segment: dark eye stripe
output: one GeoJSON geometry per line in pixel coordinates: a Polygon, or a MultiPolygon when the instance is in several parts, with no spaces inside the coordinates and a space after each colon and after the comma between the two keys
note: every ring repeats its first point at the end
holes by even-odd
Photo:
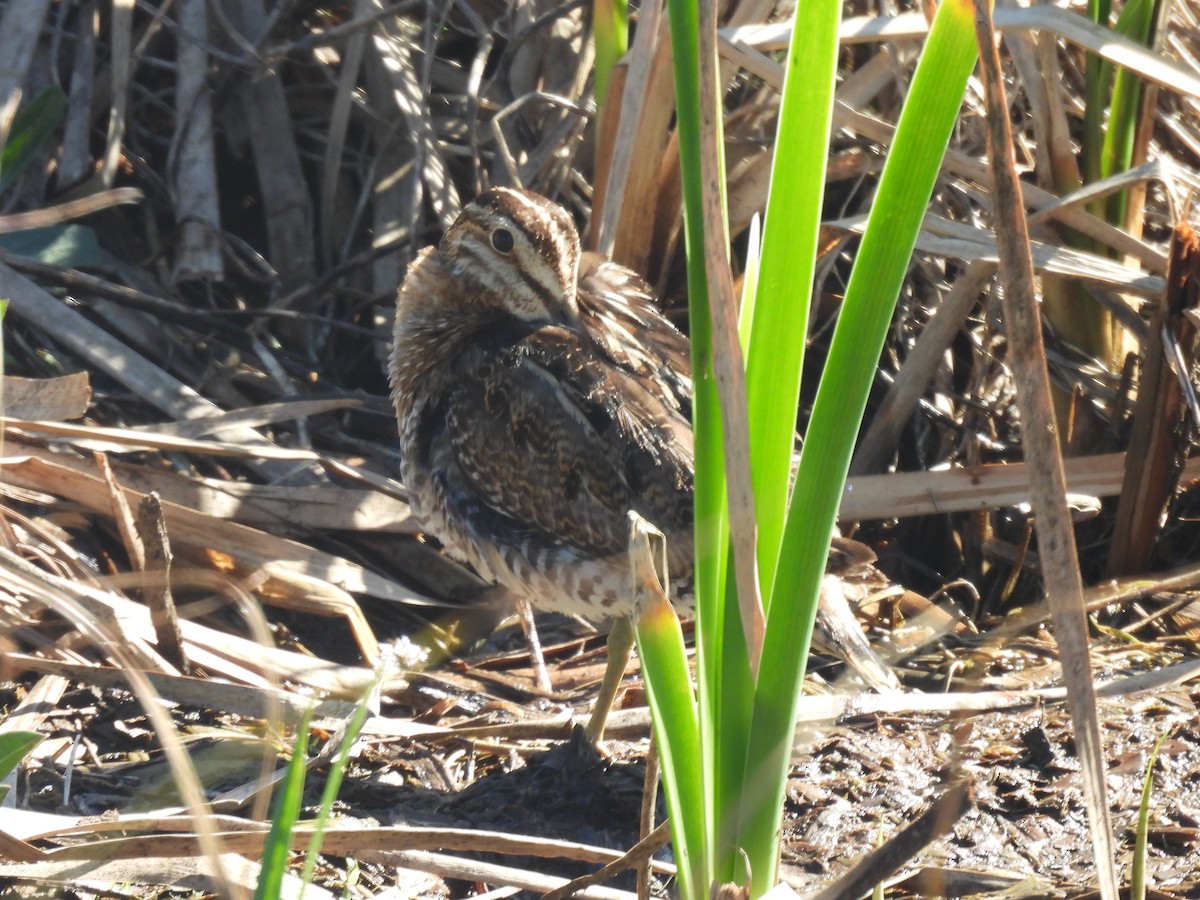
{"type": "Polygon", "coordinates": [[[490,242],[486,244],[481,241],[468,241],[461,244],[460,253],[470,258],[479,271],[486,274],[484,278],[493,288],[513,294],[533,295],[547,311],[554,309],[563,302],[563,298],[534,277],[527,269],[510,256],[499,256],[491,249],[490,242]]]}
{"type": "Polygon", "coordinates": [[[538,296],[547,311],[554,309],[562,303],[563,299],[556,291],[552,291],[533,277],[531,273],[522,268],[519,272],[520,276],[532,293],[538,296]]]}

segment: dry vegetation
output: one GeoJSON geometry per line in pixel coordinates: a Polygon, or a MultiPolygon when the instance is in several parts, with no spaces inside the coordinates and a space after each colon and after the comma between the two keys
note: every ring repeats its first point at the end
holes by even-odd
{"type": "MultiPolygon", "coordinates": [[[[143,4],[8,0],[0,9],[0,118],[11,148],[30,128],[16,113],[39,97],[62,105],[21,176],[0,193],[0,297],[6,298],[3,468],[0,480],[0,613],[6,645],[1,729],[43,733],[0,815],[0,893],[128,896],[253,889],[272,781],[300,709],[319,697],[314,742],[331,753],[353,703],[384,669],[309,896],[468,896],[490,883],[546,890],[636,842],[641,765],[647,722],[635,689],[616,720],[611,763],[561,739],[599,672],[598,641],[573,621],[543,622],[552,689],[539,690],[512,626],[481,647],[500,615],[462,614],[483,586],[414,533],[397,472],[394,428],[382,373],[391,300],[408,260],[449,223],[463,200],[490,183],[519,183],[560,199],[587,226],[588,240],[644,272],[683,320],[679,194],[665,42],[640,28],[623,95],[596,117],[586,3],[484,1],[267,7],[257,2],[143,4]],[[180,774],[186,749],[197,777],[180,774]]],[[[1089,852],[1039,582],[1020,464],[1021,450],[994,272],[979,93],[972,90],[896,318],[842,520],[876,550],[893,586],[869,598],[861,618],[912,694],[861,694],[833,662],[816,661],[786,831],[785,877],[803,889],[826,883],[906,826],[956,772],[970,780],[971,802],[941,841],[905,850],[898,890],[1060,894],[1089,884],[1089,852]]],[[[1200,898],[1200,736],[1197,732],[1200,553],[1193,422],[1179,393],[1155,409],[1134,364],[1110,366],[1050,333],[1050,369],[1072,412],[1071,489],[1078,492],[1080,563],[1093,600],[1093,651],[1110,762],[1110,799],[1125,868],[1148,749],[1168,730],[1151,811],[1151,874],[1166,891],[1200,898]],[[1167,499],[1136,514],[1119,503],[1126,451],[1139,427],[1150,428],[1126,493],[1167,499]],[[1147,526],[1150,552],[1110,572],[1110,545],[1131,546],[1147,526]]],[[[1145,128],[1144,165],[1128,182],[1146,196],[1143,225],[1124,235],[1059,199],[1045,167],[1071,154],[1084,54],[1042,23],[1008,30],[1009,90],[1042,274],[1067,275],[1128,314],[1143,346],[1162,345],[1148,322],[1163,295],[1172,228],[1187,218],[1199,154],[1197,4],[1175,4],[1157,55],[1169,62],[1145,128]],[[1062,248],[1065,223],[1117,252],[1062,248]]],[[[891,43],[848,21],[812,357],[818,361],[916,50],[920,19],[898,17],[891,43]]],[[[749,29],[724,38],[732,228],[740,235],[764,199],[781,66],[769,33],[749,29]]],[[[781,20],[769,2],[729,2],[731,27],[781,20]]],[[[1189,318],[1167,321],[1191,367],[1189,318]]],[[[1179,281],[1185,306],[1196,301],[1195,272],[1179,281]]],[[[847,15],[896,15],[856,2],[847,15]]],[[[316,757],[311,781],[323,781],[327,758],[316,757]]]]}

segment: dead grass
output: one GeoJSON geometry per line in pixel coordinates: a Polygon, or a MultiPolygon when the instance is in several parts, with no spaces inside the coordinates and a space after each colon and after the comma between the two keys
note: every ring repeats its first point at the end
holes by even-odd
{"type": "MultiPolygon", "coordinates": [[[[397,472],[395,431],[382,372],[392,297],[408,262],[482,186],[518,182],[560,199],[587,227],[588,241],[645,273],[679,317],[684,309],[677,165],[665,40],[644,26],[603,118],[592,109],[585,4],[406,3],[267,10],[254,3],[137,6],[10,0],[0,12],[0,129],[15,143],[13,113],[47,88],[61,88],[64,110],[27,168],[0,196],[0,296],[6,297],[0,612],[6,639],[3,729],[45,734],[0,814],[0,886],[7,896],[63,889],[90,896],[129,883],[128,895],[252,892],[271,790],[301,708],[316,701],[317,746],[330,747],[379,665],[388,673],[356,752],[311,896],[348,890],[359,896],[469,896],[489,883],[545,891],[583,870],[560,861],[607,864],[635,843],[641,774],[622,761],[643,755],[647,722],[635,687],[613,725],[615,761],[537,754],[560,741],[600,670],[595,641],[560,619],[543,626],[554,690],[538,691],[511,628],[463,662],[452,645],[488,635],[500,613],[458,614],[484,587],[415,534],[397,472]],[[17,243],[37,224],[57,243],[17,243]],[[588,801],[547,810],[592,785],[588,801]]],[[[1030,730],[1048,731],[1052,750],[1067,745],[1029,520],[1004,326],[992,288],[995,261],[979,95],[972,90],[927,222],[880,372],[842,521],[876,549],[893,586],[863,607],[864,623],[914,694],[863,695],[827,665],[814,672],[804,720],[825,725],[802,745],[787,837],[788,878],[807,887],[831,881],[936,794],[941,773],[967,772],[975,801],[955,834],[909,861],[901,887],[920,894],[939,882],[975,893],[1029,881],[1046,894],[1084,887],[1090,878],[1076,786],[1027,747],[1030,730]],[[846,750],[875,740],[874,769],[852,779],[846,750]],[[1056,808],[1074,810],[1061,831],[1049,826],[1056,808]],[[1045,847],[1079,847],[1065,863],[1045,847]]],[[[1159,431],[1165,515],[1150,510],[1152,554],[1118,581],[1105,580],[1124,490],[1129,434],[1139,427],[1136,369],[1107,366],[1048,334],[1052,378],[1074,391],[1079,436],[1068,469],[1093,623],[1093,658],[1108,727],[1120,848],[1130,848],[1128,786],[1161,730],[1179,729],[1162,758],[1150,871],[1176,895],[1199,897],[1195,720],[1200,568],[1193,421],[1159,431]]],[[[1039,273],[1081,282],[1151,344],[1150,311],[1164,291],[1173,226],[1189,217],[1200,152],[1197,5],[1177,4],[1160,50],[1125,58],[1159,86],[1144,164],[1119,184],[1146,191],[1143,222],[1130,232],[1100,222],[1047,179],[1048,160],[1073,151],[1055,116],[1077,126],[1082,55],[1076,12],[1004,10],[1009,88],[1039,273]],[[1062,245],[1068,225],[1096,242],[1089,252],[1062,245]]],[[[847,18],[812,359],[819,359],[915,54],[922,18],[847,18]]],[[[733,3],[723,36],[732,230],[739,236],[764,201],[780,70],[768,2],[733,3]]]]}

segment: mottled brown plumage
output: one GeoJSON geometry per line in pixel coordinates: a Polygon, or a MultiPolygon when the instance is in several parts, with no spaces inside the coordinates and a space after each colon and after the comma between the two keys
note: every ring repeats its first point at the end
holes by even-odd
{"type": "Polygon", "coordinates": [[[693,456],[687,339],[656,310],[648,288],[636,274],[604,258],[581,252],[575,225],[562,208],[526,191],[493,188],[468,205],[437,246],[424,249],[412,265],[399,294],[390,375],[401,439],[402,473],[418,521],[455,556],[539,606],[596,617],[630,613],[633,593],[628,563],[629,510],[635,510],[667,535],[671,577],[677,600],[690,605],[693,456]]]}

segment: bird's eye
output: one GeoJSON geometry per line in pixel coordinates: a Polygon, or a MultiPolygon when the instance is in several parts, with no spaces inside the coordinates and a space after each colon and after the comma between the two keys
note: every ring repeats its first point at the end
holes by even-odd
{"type": "Polygon", "coordinates": [[[502,228],[497,228],[491,232],[491,244],[496,251],[503,254],[508,254],[514,249],[515,241],[512,233],[508,229],[502,228]]]}

